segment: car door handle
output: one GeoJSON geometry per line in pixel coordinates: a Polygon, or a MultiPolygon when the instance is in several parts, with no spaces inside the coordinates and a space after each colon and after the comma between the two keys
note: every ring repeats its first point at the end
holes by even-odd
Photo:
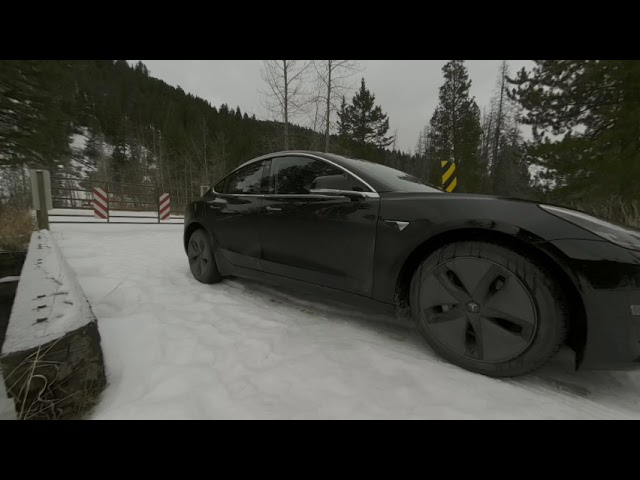
{"type": "Polygon", "coordinates": [[[267,211],[282,211],[282,208],[280,208],[268,206],[266,208],[267,211]]]}

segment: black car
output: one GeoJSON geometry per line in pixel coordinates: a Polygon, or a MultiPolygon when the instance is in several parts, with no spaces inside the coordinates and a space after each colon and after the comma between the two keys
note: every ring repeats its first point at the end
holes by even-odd
{"type": "Polygon", "coordinates": [[[513,199],[471,194],[451,194],[423,183],[409,174],[376,163],[325,153],[288,150],[259,157],[235,169],[197,201],[190,204],[185,213],[184,245],[193,276],[202,283],[214,283],[228,275],[287,279],[334,289],[394,306],[400,315],[410,314],[429,345],[444,358],[471,371],[495,377],[520,375],[540,367],[566,343],[575,352],[576,368],[626,369],[640,366],[640,232],[574,210],[513,199]]]}

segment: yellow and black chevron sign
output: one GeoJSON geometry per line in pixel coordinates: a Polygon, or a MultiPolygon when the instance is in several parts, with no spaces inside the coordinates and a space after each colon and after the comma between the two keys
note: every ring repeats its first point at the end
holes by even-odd
{"type": "Polygon", "coordinates": [[[455,162],[445,161],[441,161],[442,171],[442,185],[445,190],[450,193],[454,191],[457,185],[457,178],[455,174],[456,167],[455,162]]]}

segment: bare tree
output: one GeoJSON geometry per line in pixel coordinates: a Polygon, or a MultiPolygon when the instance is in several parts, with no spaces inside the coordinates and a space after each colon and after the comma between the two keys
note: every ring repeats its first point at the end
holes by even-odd
{"type": "Polygon", "coordinates": [[[525,194],[529,184],[529,177],[528,168],[523,159],[519,145],[521,140],[518,119],[520,106],[510,98],[507,91],[507,78],[509,74],[509,68],[507,62],[503,61],[500,67],[488,114],[485,119],[483,148],[489,160],[488,164],[490,176],[488,180],[488,188],[491,193],[504,194],[525,194]]]}
{"type": "Polygon", "coordinates": [[[398,131],[396,128],[394,132],[393,140],[390,146],[392,152],[394,152],[399,151],[398,144],[399,144],[398,139],[398,131]]]}
{"type": "Polygon", "coordinates": [[[429,155],[431,148],[432,137],[430,134],[431,128],[429,124],[426,124],[420,132],[418,140],[415,149],[415,156],[418,160],[419,164],[416,168],[416,175],[424,181],[428,182],[433,181],[432,176],[435,168],[440,166],[434,164],[432,159],[429,155]]]}
{"type": "Polygon", "coordinates": [[[325,151],[329,150],[331,123],[332,114],[339,109],[340,101],[346,90],[350,87],[348,79],[358,72],[362,70],[358,61],[352,60],[317,60],[313,62],[316,72],[320,81],[321,91],[317,96],[322,98],[324,106],[323,111],[325,146],[325,151]]]}
{"type": "Polygon", "coordinates": [[[318,135],[312,135],[311,138],[310,150],[319,150],[323,147],[320,146],[319,137],[324,134],[325,118],[326,111],[324,90],[324,84],[319,75],[315,75],[312,84],[309,89],[309,93],[304,108],[307,119],[307,126],[318,135]]]}
{"type": "Polygon", "coordinates": [[[267,90],[261,91],[265,99],[265,109],[284,123],[284,149],[289,149],[289,124],[292,118],[301,111],[306,102],[306,94],[304,87],[305,73],[310,65],[309,61],[287,60],[264,60],[261,72],[262,77],[267,85],[267,90]]]}

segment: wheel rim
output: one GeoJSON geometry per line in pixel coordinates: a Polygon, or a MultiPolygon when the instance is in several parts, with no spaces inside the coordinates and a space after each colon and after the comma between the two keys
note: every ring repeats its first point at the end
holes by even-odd
{"type": "Polygon", "coordinates": [[[420,307],[420,322],[442,346],[457,355],[476,362],[495,363],[507,361],[523,353],[534,340],[538,322],[535,304],[527,288],[510,270],[489,260],[475,257],[457,257],[441,264],[421,277],[419,297],[420,307]]]}
{"type": "Polygon", "coordinates": [[[189,242],[188,253],[189,262],[192,273],[198,278],[202,276],[206,271],[211,259],[209,250],[206,246],[204,239],[196,237],[192,237],[189,242]]]}

